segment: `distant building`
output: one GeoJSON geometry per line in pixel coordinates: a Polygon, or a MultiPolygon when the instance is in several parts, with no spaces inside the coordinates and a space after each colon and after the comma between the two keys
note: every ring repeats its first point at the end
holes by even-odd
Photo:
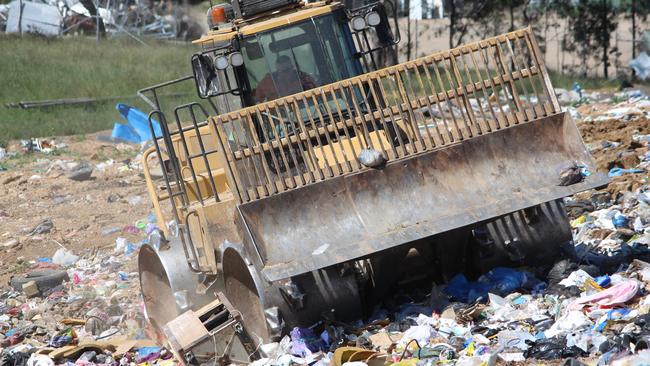
{"type": "Polygon", "coordinates": [[[409,18],[414,20],[429,19],[440,19],[445,17],[444,10],[444,4],[443,0],[399,0],[399,11],[402,16],[409,16],[409,18]]]}

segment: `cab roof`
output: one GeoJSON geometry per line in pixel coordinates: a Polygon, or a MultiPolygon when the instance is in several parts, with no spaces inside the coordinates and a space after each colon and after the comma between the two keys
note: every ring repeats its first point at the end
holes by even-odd
{"type": "Polygon", "coordinates": [[[277,10],[263,16],[246,20],[238,19],[233,22],[232,26],[221,28],[217,30],[210,31],[205,35],[191,43],[204,45],[209,44],[215,44],[229,41],[236,36],[246,36],[285,26],[302,21],[309,18],[333,12],[343,6],[340,2],[324,1],[310,3],[302,3],[298,6],[283,10],[277,10]]]}

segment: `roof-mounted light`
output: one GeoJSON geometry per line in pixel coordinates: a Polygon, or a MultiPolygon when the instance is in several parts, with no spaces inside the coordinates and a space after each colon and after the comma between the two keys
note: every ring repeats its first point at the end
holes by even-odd
{"type": "Polygon", "coordinates": [[[227,14],[227,4],[219,4],[221,5],[216,5],[208,9],[207,14],[207,20],[209,28],[212,29],[218,28],[219,25],[225,24],[229,22],[227,14]]]}

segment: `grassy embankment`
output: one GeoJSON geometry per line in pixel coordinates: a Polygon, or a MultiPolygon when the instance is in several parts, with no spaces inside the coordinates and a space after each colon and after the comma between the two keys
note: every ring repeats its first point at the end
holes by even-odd
{"type": "MultiPolygon", "coordinates": [[[[189,59],[194,47],[188,44],[168,43],[147,40],[150,46],[146,47],[128,38],[103,40],[98,43],[92,38],[81,37],[57,39],[46,39],[38,37],[0,36],[0,53],[2,60],[0,67],[0,146],[10,140],[33,137],[81,134],[110,129],[115,121],[119,121],[120,117],[115,108],[117,102],[134,105],[147,112],[151,109],[134,94],[141,88],[191,73],[189,59]],[[11,109],[4,107],[6,103],[51,99],[82,98],[99,98],[120,97],[115,100],[80,106],[54,107],[38,109],[11,109]]],[[[553,86],[570,89],[574,81],[578,81],[585,89],[616,88],[617,80],[587,79],[577,79],[552,73],[553,86]]],[[[170,106],[193,99],[194,87],[191,81],[167,90],[169,94],[184,93],[183,97],[168,97],[165,104],[170,106]]]]}
{"type": "MultiPolygon", "coordinates": [[[[136,106],[147,112],[151,109],[135,95],[138,89],[192,73],[188,61],[194,47],[188,44],[169,43],[147,40],[148,48],[130,39],[112,39],[102,40],[98,43],[92,38],[81,37],[57,39],[47,39],[39,37],[21,37],[0,35],[0,53],[2,60],[0,67],[0,146],[10,140],[31,137],[82,134],[108,129],[121,118],[114,105],[119,102],[136,106]],[[4,104],[22,101],[77,98],[107,98],[118,97],[114,100],[89,105],[30,109],[6,108],[4,104]]],[[[174,94],[194,92],[194,87],[190,82],[172,89],[166,93],[174,94]]]]}

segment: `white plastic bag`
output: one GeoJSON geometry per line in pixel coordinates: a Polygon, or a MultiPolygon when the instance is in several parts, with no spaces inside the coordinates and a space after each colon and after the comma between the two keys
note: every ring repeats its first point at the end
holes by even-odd
{"type": "Polygon", "coordinates": [[[76,256],[73,252],[63,248],[59,248],[55,253],[52,259],[52,263],[65,267],[70,266],[77,262],[80,256],[76,256]]]}

